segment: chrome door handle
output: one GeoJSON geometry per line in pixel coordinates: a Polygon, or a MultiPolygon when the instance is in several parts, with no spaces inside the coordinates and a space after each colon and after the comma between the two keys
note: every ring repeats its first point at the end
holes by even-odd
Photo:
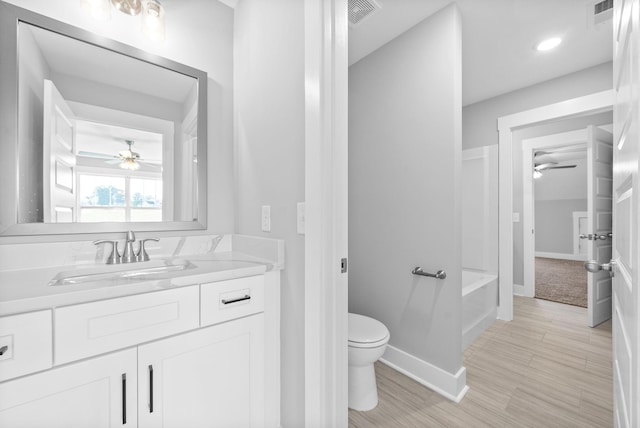
{"type": "Polygon", "coordinates": [[[611,277],[614,277],[614,269],[617,263],[613,260],[610,260],[610,262],[601,264],[593,260],[591,260],[584,263],[584,266],[587,271],[593,273],[600,272],[598,271],[603,270],[608,271],[611,277]]]}
{"type": "Polygon", "coordinates": [[[592,235],[580,234],[579,237],[581,239],[590,239],[590,236],[592,235]]]}
{"type": "Polygon", "coordinates": [[[3,345],[5,346],[0,347],[0,356],[4,355],[8,350],[9,349],[7,345],[3,345]]]}

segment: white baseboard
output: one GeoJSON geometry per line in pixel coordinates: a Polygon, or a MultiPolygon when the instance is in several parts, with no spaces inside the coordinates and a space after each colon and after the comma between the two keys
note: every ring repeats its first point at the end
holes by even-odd
{"type": "Polygon", "coordinates": [[[454,375],[388,344],[385,353],[380,360],[383,363],[438,393],[448,399],[458,403],[462,400],[469,388],[466,384],[466,367],[461,367],[459,371],[454,375]]]}
{"type": "Polygon", "coordinates": [[[517,284],[513,284],[513,294],[515,295],[522,296],[526,296],[525,287],[524,285],[517,284]]]}
{"type": "Polygon", "coordinates": [[[567,260],[582,261],[587,261],[587,255],[581,254],[556,253],[549,252],[535,252],[535,257],[542,257],[547,258],[567,260]]]}

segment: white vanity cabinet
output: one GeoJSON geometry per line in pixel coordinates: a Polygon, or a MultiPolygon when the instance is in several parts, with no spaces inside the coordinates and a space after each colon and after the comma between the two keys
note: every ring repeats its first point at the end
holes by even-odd
{"type": "Polygon", "coordinates": [[[10,379],[0,383],[0,427],[55,427],[102,428],[121,427],[258,428],[279,426],[279,271],[264,274],[68,306],[49,310],[0,318],[0,333],[8,330],[15,339],[11,344],[12,359],[24,359],[16,364],[0,360],[0,379],[10,379]],[[40,324],[38,339],[24,340],[40,324]],[[38,357],[22,350],[40,350],[38,357]],[[265,297],[265,282],[271,289],[265,297]],[[32,347],[41,341],[40,347],[32,347]]]}
{"type": "Polygon", "coordinates": [[[0,427],[15,428],[89,428],[137,427],[137,366],[136,349],[132,348],[25,377],[0,383],[0,427]]]}
{"type": "Polygon", "coordinates": [[[138,384],[139,428],[161,427],[212,427],[228,428],[239,427],[264,427],[264,315],[260,313],[140,346],[138,352],[138,384]]]}

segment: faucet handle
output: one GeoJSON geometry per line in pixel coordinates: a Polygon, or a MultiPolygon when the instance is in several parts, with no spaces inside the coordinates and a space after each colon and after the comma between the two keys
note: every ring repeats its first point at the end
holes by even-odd
{"type": "Polygon", "coordinates": [[[104,243],[110,244],[112,245],[111,249],[111,253],[109,255],[107,259],[106,264],[117,264],[121,262],[121,257],[118,251],[118,242],[114,240],[97,240],[92,243],[96,245],[104,243]]]}
{"type": "Polygon", "coordinates": [[[138,251],[136,255],[137,261],[149,261],[150,259],[146,251],[145,246],[145,242],[148,241],[154,241],[159,242],[159,238],[147,238],[139,241],[139,247],[138,251]]]}

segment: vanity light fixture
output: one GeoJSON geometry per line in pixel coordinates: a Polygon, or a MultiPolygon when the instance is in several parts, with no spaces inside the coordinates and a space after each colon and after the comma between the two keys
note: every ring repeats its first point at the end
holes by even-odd
{"type": "Polygon", "coordinates": [[[85,10],[95,19],[105,21],[111,19],[111,6],[127,15],[134,16],[141,15],[143,33],[150,39],[154,41],[163,41],[165,37],[165,32],[164,9],[159,0],[81,0],[81,8],[85,10]]]}
{"type": "Polygon", "coordinates": [[[558,46],[562,41],[562,39],[558,37],[551,37],[553,38],[546,39],[542,41],[535,46],[535,50],[542,52],[551,50],[558,46]]]}

